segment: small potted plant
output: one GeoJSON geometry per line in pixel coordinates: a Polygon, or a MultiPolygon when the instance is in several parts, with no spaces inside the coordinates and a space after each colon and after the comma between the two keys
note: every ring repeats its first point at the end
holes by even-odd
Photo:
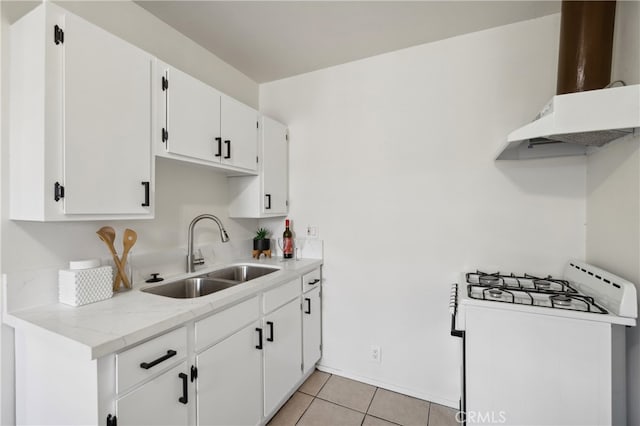
{"type": "Polygon", "coordinates": [[[259,228],[256,232],[256,234],[253,240],[253,250],[259,250],[263,251],[270,250],[270,239],[268,238],[269,232],[266,228],[259,228]]]}

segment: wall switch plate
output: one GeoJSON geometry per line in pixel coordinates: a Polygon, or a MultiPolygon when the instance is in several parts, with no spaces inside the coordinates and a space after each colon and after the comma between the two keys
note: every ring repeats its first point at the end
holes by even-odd
{"type": "Polygon", "coordinates": [[[372,345],[371,347],[370,356],[370,360],[377,363],[381,363],[381,350],[380,346],[372,345]]]}
{"type": "Polygon", "coordinates": [[[318,238],[318,227],[314,225],[307,225],[306,230],[306,237],[309,238],[318,238]]]}

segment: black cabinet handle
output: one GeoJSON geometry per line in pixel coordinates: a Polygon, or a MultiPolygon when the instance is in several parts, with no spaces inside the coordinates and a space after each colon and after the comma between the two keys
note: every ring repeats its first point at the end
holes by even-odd
{"type": "Polygon", "coordinates": [[[266,323],[269,328],[269,337],[266,338],[267,341],[272,342],[274,341],[274,323],[269,321],[266,323]]]}
{"type": "Polygon", "coordinates": [[[314,285],[320,281],[320,279],[313,279],[313,280],[308,282],[308,285],[314,285]]]}
{"type": "Polygon", "coordinates": [[[222,153],[222,145],[221,147],[222,142],[221,137],[217,137],[216,136],[215,141],[217,141],[217,152],[215,155],[215,157],[221,157],[222,153]]]}
{"type": "Polygon", "coordinates": [[[271,209],[271,194],[265,194],[265,196],[267,199],[267,206],[266,204],[265,209],[271,209]]]}
{"type": "Polygon", "coordinates": [[[174,350],[168,350],[166,354],[166,355],[163,356],[149,363],[145,362],[141,363],[140,367],[144,369],[149,369],[162,362],[176,355],[178,353],[174,350]]]}
{"type": "Polygon", "coordinates": [[[256,349],[262,350],[263,348],[263,331],[261,328],[257,328],[255,329],[258,333],[258,341],[259,341],[258,345],[255,346],[256,349]]]}
{"type": "Polygon", "coordinates": [[[150,182],[146,181],[142,181],[144,182],[141,182],[144,187],[144,202],[140,205],[147,208],[150,204],[150,182]]]}
{"type": "Polygon", "coordinates": [[[307,310],[303,312],[306,314],[311,314],[311,300],[312,299],[308,298],[303,299],[306,301],[307,305],[307,310]]]}
{"type": "Polygon", "coordinates": [[[182,390],[183,396],[178,399],[180,403],[187,404],[188,402],[188,378],[187,374],[183,373],[179,373],[179,377],[182,381],[182,390]]]}
{"type": "Polygon", "coordinates": [[[227,151],[226,155],[222,158],[227,159],[231,158],[231,148],[230,150],[231,141],[229,140],[225,140],[224,142],[226,145],[226,151],[227,151]]]}

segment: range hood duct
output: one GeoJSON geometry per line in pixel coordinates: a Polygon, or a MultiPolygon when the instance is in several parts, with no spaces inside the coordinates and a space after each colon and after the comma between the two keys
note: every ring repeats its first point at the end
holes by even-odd
{"type": "Polygon", "coordinates": [[[557,93],[536,117],[534,121],[508,134],[507,143],[496,160],[515,160],[579,155],[587,155],[596,151],[605,144],[638,131],[640,127],[640,85],[617,87],[609,86],[613,41],[613,28],[615,17],[615,1],[564,1],[562,5],[557,87],[557,93]]]}
{"type": "Polygon", "coordinates": [[[564,94],[604,88],[610,83],[614,30],[616,1],[563,1],[561,8],[560,42],[559,47],[557,83],[556,95],[564,94]]]}

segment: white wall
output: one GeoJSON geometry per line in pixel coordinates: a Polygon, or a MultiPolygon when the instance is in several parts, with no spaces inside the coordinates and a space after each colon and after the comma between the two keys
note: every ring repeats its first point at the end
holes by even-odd
{"type": "MultiPolygon", "coordinates": [[[[599,152],[589,157],[587,164],[587,234],[586,247],[587,261],[617,274],[639,285],[640,281],[640,136],[624,138],[608,145],[599,152]]],[[[612,73],[612,80],[623,80],[628,84],[640,84],[640,2],[630,1],[621,1],[617,3],[612,73]]],[[[627,414],[629,425],[640,425],[640,332],[640,327],[627,329],[627,414]]]]}
{"type": "MultiPolygon", "coordinates": [[[[42,268],[62,268],[72,259],[95,257],[108,257],[107,249],[94,232],[107,222],[55,223],[38,223],[8,221],[8,136],[6,107],[7,97],[6,89],[8,65],[6,43],[7,25],[28,8],[24,5],[2,2],[2,40],[1,61],[2,103],[0,159],[1,185],[0,259],[3,273],[42,268]]],[[[257,220],[233,220],[228,218],[227,209],[228,203],[226,177],[206,168],[160,159],[156,164],[156,218],[152,220],[119,222],[115,221],[108,222],[117,230],[119,242],[126,226],[138,231],[138,240],[132,254],[141,253],[186,245],[188,222],[199,213],[211,213],[220,217],[234,240],[248,239],[257,225],[257,220]]],[[[197,77],[247,104],[257,107],[258,85],[247,77],[132,2],[120,1],[116,2],[77,2],[59,3],[75,13],[157,56],[161,59],[197,77]]],[[[5,356],[2,361],[2,424],[13,424],[11,359],[5,356]]],[[[219,241],[218,228],[211,224],[200,224],[196,244],[219,241]]],[[[4,355],[11,354],[12,342],[9,328],[2,328],[2,351],[4,355]]]]}
{"type": "MultiPolygon", "coordinates": [[[[300,233],[307,224],[317,225],[325,243],[323,349],[322,365],[328,370],[455,407],[459,397],[459,341],[449,335],[450,320],[448,309],[450,283],[460,280],[463,272],[477,269],[560,274],[568,257],[585,258],[585,160],[581,158],[550,159],[521,162],[494,162],[494,158],[505,142],[507,133],[530,120],[555,92],[559,15],[555,15],[402,50],[259,86],[261,111],[289,125],[291,168],[291,216],[300,233]],[[370,345],[381,345],[382,364],[369,363],[370,345]]],[[[281,220],[260,222],[281,233],[281,220]]]]}

